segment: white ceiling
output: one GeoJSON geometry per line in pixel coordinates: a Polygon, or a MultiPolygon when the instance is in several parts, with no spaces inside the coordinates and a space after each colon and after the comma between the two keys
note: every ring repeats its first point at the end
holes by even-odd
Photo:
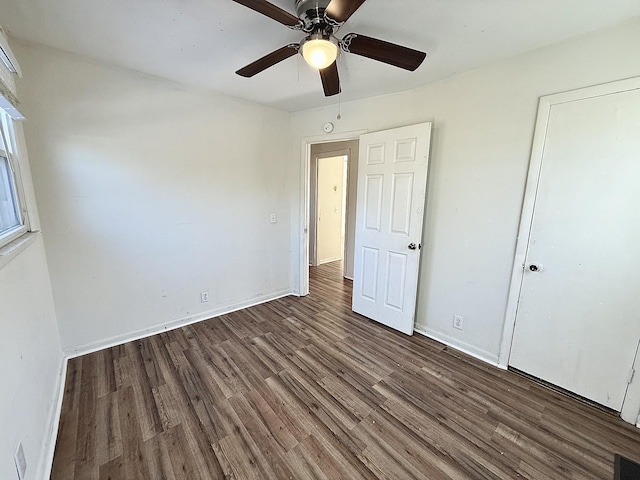
{"type": "MultiPolygon", "coordinates": [[[[324,98],[318,73],[306,65],[300,56],[293,57],[248,80],[233,74],[237,69],[284,45],[301,39],[301,34],[230,0],[0,0],[0,22],[9,34],[21,39],[57,48],[158,76],[291,111],[337,103],[337,97],[324,98]]],[[[412,73],[351,54],[341,54],[339,65],[344,101],[410,89],[558,41],[605,27],[640,15],[640,0],[367,0],[342,28],[337,37],[353,32],[380,38],[427,52],[427,59],[417,71],[412,73]]],[[[274,4],[293,13],[295,0],[273,0],[274,4]]]]}

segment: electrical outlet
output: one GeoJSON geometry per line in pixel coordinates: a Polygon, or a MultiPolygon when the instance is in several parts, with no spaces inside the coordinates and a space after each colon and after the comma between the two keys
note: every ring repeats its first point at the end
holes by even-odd
{"type": "Polygon", "coordinates": [[[205,303],[209,301],[209,296],[208,291],[204,291],[202,292],[201,293],[201,303],[205,303]]]}
{"type": "Polygon", "coordinates": [[[453,327],[460,330],[463,330],[464,319],[462,316],[458,315],[454,315],[453,318],[453,327]]]}
{"type": "Polygon", "coordinates": [[[23,480],[25,478],[25,474],[27,466],[26,458],[24,452],[23,447],[21,441],[18,445],[14,458],[19,480],[23,480]]]}
{"type": "Polygon", "coordinates": [[[277,223],[277,214],[275,213],[271,213],[270,216],[270,223],[273,224],[277,223]]]}

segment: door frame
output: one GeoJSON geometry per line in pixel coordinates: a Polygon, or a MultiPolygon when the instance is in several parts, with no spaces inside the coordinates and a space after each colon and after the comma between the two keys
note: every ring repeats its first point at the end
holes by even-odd
{"type": "MultiPolygon", "coordinates": [[[[640,77],[627,79],[540,97],[537,116],[525,189],[509,290],[502,338],[498,362],[498,366],[504,369],[508,368],[520,297],[524,276],[525,261],[527,256],[540,177],[546,139],[552,106],[560,104],[640,89],[640,77]]],[[[622,416],[629,418],[634,417],[631,423],[636,423],[640,409],[640,381],[636,380],[630,384],[623,406],[622,416]]]]}
{"type": "Polygon", "coordinates": [[[313,144],[330,143],[354,140],[359,140],[360,135],[368,132],[368,130],[358,130],[339,133],[305,137],[301,138],[300,173],[300,183],[302,187],[300,190],[299,205],[301,206],[299,213],[299,223],[300,227],[298,232],[299,242],[298,283],[298,296],[305,296],[309,294],[309,228],[310,220],[309,216],[310,196],[310,174],[311,148],[313,144]]]}

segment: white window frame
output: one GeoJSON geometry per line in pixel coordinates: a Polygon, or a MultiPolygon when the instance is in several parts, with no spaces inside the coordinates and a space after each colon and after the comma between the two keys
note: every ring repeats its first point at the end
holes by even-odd
{"type": "Polygon", "coordinates": [[[0,110],[0,156],[7,159],[11,175],[10,181],[12,182],[18,208],[18,213],[20,225],[0,235],[0,248],[4,247],[18,238],[30,231],[29,219],[24,188],[20,171],[20,164],[15,132],[14,120],[5,110],[0,110]]]}

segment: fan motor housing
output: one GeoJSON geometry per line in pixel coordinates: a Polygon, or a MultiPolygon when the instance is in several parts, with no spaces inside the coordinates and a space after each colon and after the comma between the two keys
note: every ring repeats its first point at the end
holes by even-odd
{"type": "Polygon", "coordinates": [[[331,0],[296,0],[296,12],[298,16],[305,24],[307,28],[323,23],[324,23],[324,12],[331,0]]]}

